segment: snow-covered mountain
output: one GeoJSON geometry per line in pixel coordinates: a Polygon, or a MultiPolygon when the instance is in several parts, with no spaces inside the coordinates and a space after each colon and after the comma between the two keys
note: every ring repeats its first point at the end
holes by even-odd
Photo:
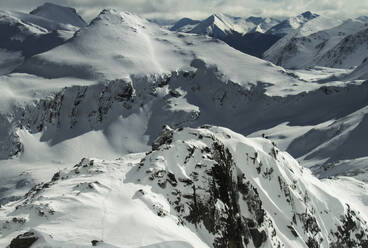
{"type": "Polygon", "coordinates": [[[252,23],[256,26],[254,27],[249,31],[249,28],[247,33],[254,32],[265,33],[273,27],[277,25],[281,22],[281,20],[269,17],[257,17],[251,16],[247,18],[246,17],[246,21],[250,27],[252,23]]]}
{"type": "MultiPolygon", "coordinates": [[[[209,123],[228,127],[245,135],[264,130],[271,129],[288,121],[290,129],[300,126],[310,126],[303,132],[298,132],[284,148],[291,152],[294,156],[309,158],[314,165],[336,160],[335,153],[327,152],[321,157],[318,152],[311,156],[306,156],[311,150],[304,146],[296,152],[294,148],[288,148],[291,141],[319,125],[325,126],[331,119],[343,118],[365,107],[366,84],[361,82],[337,82],[321,84],[322,80],[327,80],[330,74],[315,82],[309,82],[303,77],[318,73],[314,71],[295,74],[258,59],[240,53],[224,44],[205,37],[172,33],[158,27],[131,13],[121,13],[111,10],[105,10],[86,28],[80,31],[65,44],[45,53],[30,58],[16,71],[33,75],[26,77],[16,74],[0,78],[5,94],[2,101],[3,125],[2,158],[11,157],[29,149],[18,132],[20,126],[35,135],[42,134],[41,140],[50,142],[55,145],[95,130],[102,131],[102,140],[110,142],[114,151],[111,155],[121,152],[125,153],[142,151],[158,133],[161,126],[167,124],[174,126],[187,125],[196,126],[209,123]],[[130,121],[119,122],[120,116],[130,117],[144,125],[137,126],[137,130],[126,137],[134,143],[136,149],[118,141],[111,142],[111,132],[117,127],[126,128],[132,125],[130,121]],[[116,105],[127,104],[121,97],[113,95],[116,90],[124,88],[131,84],[131,93],[135,91],[134,103],[130,103],[126,110],[110,110],[116,105]],[[230,121],[240,114],[253,116],[263,112],[262,116],[252,120],[230,121]],[[346,105],[341,99],[354,99],[353,104],[346,105]],[[217,111],[228,113],[219,118],[217,111]],[[290,105],[295,106],[287,111],[281,110],[290,105]],[[105,86],[92,86],[96,81],[105,86]],[[166,81],[164,89],[158,86],[166,81]],[[303,118],[298,116],[300,112],[305,113],[303,118]],[[152,73],[160,73],[153,76],[146,76],[152,73]],[[83,86],[69,87],[76,84],[83,86]],[[324,107],[318,107],[322,102],[324,107]],[[106,47],[110,48],[108,53],[106,47]]],[[[346,125],[347,130],[354,130],[355,125],[348,121],[346,125]]],[[[326,144],[334,137],[327,135],[326,144]]],[[[328,126],[324,132],[328,133],[333,128],[328,126]]],[[[36,146],[31,142],[28,146],[36,146]]],[[[341,138],[349,137],[344,134],[341,138]]],[[[302,142],[308,138],[301,138],[302,142]]]]}
{"type": "Polygon", "coordinates": [[[296,30],[311,20],[319,16],[318,14],[313,13],[309,11],[307,11],[295,17],[291,17],[285,20],[274,26],[266,31],[266,34],[269,34],[281,37],[287,35],[293,31],[296,30]]]}
{"type": "Polygon", "coordinates": [[[183,32],[188,33],[193,33],[201,35],[205,35],[222,40],[230,46],[240,51],[253,56],[259,57],[280,38],[276,36],[263,34],[269,29],[280,22],[279,20],[272,18],[253,17],[253,16],[247,18],[235,17],[224,14],[214,14],[202,21],[196,21],[186,18],[181,19],[170,28],[171,31],[183,32]]]}
{"type": "Polygon", "coordinates": [[[89,26],[77,32],[74,37],[61,46],[44,53],[31,57],[21,66],[16,71],[50,78],[71,77],[95,80],[111,80],[128,77],[133,74],[168,73],[181,69],[188,70],[193,60],[203,60],[205,64],[217,66],[221,72],[229,76],[231,80],[236,81],[240,84],[249,87],[259,81],[269,82],[273,85],[288,85],[285,80],[291,80],[298,84],[302,83],[280,71],[278,67],[268,64],[262,60],[240,53],[222,42],[208,37],[190,34],[174,33],[151,23],[137,15],[127,12],[120,13],[114,10],[109,9],[101,12],[97,18],[93,20],[89,26]],[[243,71],[241,67],[248,67],[250,71],[243,71]],[[106,47],[110,48],[107,52],[106,47]]]}
{"type": "Polygon", "coordinates": [[[333,18],[317,17],[307,23],[296,31],[288,35],[281,39],[268,50],[264,54],[264,58],[274,63],[287,68],[302,68],[311,67],[316,65],[329,67],[346,68],[359,65],[365,57],[367,46],[365,37],[368,23],[362,18],[351,19],[344,21],[333,18]]]}
{"type": "Polygon", "coordinates": [[[196,25],[196,26],[189,32],[203,35],[207,35],[213,37],[222,38],[226,37],[226,35],[231,33],[231,32],[235,31],[234,28],[233,24],[228,20],[228,17],[222,14],[214,14],[209,17],[205,20],[196,25]]]}
{"type": "Polygon", "coordinates": [[[75,9],[58,5],[51,3],[46,3],[41,6],[30,12],[31,15],[34,15],[42,17],[47,19],[52,20],[58,23],[64,24],[68,24],[77,27],[84,27],[87,25],[85,21],[79,16],[75,9]]]}
{"type": "MultiPolygon", "coordinates": [[[[55,48],[26,58],[24,63],[0,77],[0,246],[15,246],[22,242],[33,244],[32,248],[49,246],[53,247],[186,247],[365,247],[367,232],[368,153],[366,149],[368,77],[366,58],[356,69],[339,69],[320,67],[298,70],[290,70],[240,52],[220,40],[204,35],[171,31],[132,13],[105,9],[90,24],[73,33],[73,37],[55,48]]],[[[338,32],[340,26],[359,23],[355,19],[345,22],[317,16],[294,31],[302,37],[327,29],[326,33],[338,32]]],[[[9,65],[14,57],[5,50],[4,62],[9,65]]]]}
{"type": "MultiPolygon", "coordinates": [[[[245,94],[265,90],[267,94],[280,96],[293,92],[288,83],[293,82],[295,92],[300,93],[303,89],[304,82],[286,74],[278,68],[253,57],[240,53],[221,42],[215,41],[207,37],[171,33],[131,13],[121,13],[111,10],[105,10],[86,28],[81,30],[65,44],[42,54],[31,57],[17,69],[18,73],[0,78],[4,93],[1,106],[4,128],[2,134],[1,158],[12,157],[39,145],[31,142],[27,148],[25,141],[30,140],[19,133],[19,126],[36,135],[41,132],[49,133],[40,140],[68,146],[62,142],[95,130],[101,132],[101,139],[97,142],[110,142],[110,138],[104,138],[118,126],[131,126],[137,120],[143,125],[135,125],[138,130],[125,137],[136,140],[132,148],[122,141],[112,142],[112,155],[123,152],[138,151],[147,146],[149,140],[156,136],[160,127],[164,124],[175,126],[191,122],[198,117],[198,107],[210,109],[214,100],[220,107],[226,96],[225,86],[229,83],[235,87],[230,93],[238,95],[239,90],[245,94]],[[126,84],[133,84],[133,90],[137,95],[130,109],[110,112],[112,105],[120,106],[118,98],[111,98],[110,94],[126,84]],[[183,86],[186,92],[192,93],[197,102],[191,103],[186,98],[180,97],[183,86]],[[172,77],[174,85],[160,88],[161,81],[166,81],[172,77]],[[121,121],[121,115],[133,118],[130,122],[121,121]],[[200,87],[205,94],[198,95],[194,89],[200,87]],[[104,123],[103,113],[111,114],[104,123]],[[209,100],[201,104],[199,99],[204,97],[209,100]],[[76,87],[69,87],[76,84],[82,86],[76,87]],[[100,86],[93,86],[97,81],[100,86]],[[72,128],[78,123],[78,128],[72,128]],[[113,83],[116,78],[118,83],[113,83]],[[106,47],[110,48],[107,53],[106,47]],[[158,111],[153,115],[149,114],[158,111]]],[[[234,110],[230,114],[236,113],[235,102],[229,101],[227,108],[234,110]]],[[[43,153],[58,157],[61,151],[57,150],[43,153]]],[[[218,115],[214,112],[208,112],[210,120],[218,115]]],[[[204,123],[209,119],[205,118],[199,122],[204,123]]],[[[69,163],[76,157],[70,156],[69,163]]]]}
{"type": "Polygon", "coordinates": [[[55,173],[49,181],[35,186],[21,199],[5,206],[0,213],[1,233],[0,244],[5,245],[26,242],[34,247],[87,247],[91,245],[101,247],[284,247],[334,247],[338,245],[348,247],[363,247],[367,245],[368,228],[365,213],[342,200],[326,183],[320,182],[286,153],[281,151],[270,141],[264,138],[248,139],[227,129],[206,126],[196,129],[187,128],[175,130],[165,127],[160,135],[153,143],[151,152],[125,156],[113,162],[95,159],[84,159],[72,168],[55,173]]]}
{"type": "Polygon", "coordinates": [[[188,18],[183,18],[173,24],[170,28],[171,31],[185,32],[189,32],[197,25],[202,21],[196,20],[195,20],[188,18]]]}
{"type": "Polygon", "coordinates": [[[328,67],[342,68],[346,68],[360,65],[365,58],[368,53],[368,22],[364,23],[365,28],[353,34],[347,36],[343,39],[335,46],[320,57],[316,62],[317,65],[322,65],[328,67]]]}
{"type": "Polygon", "coordinates": [[[247,18],[237,17],[221,13],[217,13],[210,16],[206,20],[200,21],[192,20],[188,18],[184,18],[180,20],[176,23],[170,28],[173,31],[187,32],[212,36],[210,37],[222,38],[228,34],[232,33],[234,31],[243,35],[249,33],[255,32],[264,33],[272,27],[281,22],[274,18],[253,17],[253,16],[247,18]]]}
{"type": "Polygon", "coordinates": [[[0,52],[1,56],[0,61],[0,74],[4,74],[10,72],[17,66],[23,62],[24,57],[29,57],[35,54],[41,53],[51,49],[63,43],[73,36],[74,32],[80,28],[84,22],[78,15],[74,9],[66,8],[51,4],[45,4],[29,14],[12,11],[6,11],[0,10],[0,52]],[[79,18],[79,24],[73,20],[79,18]],[[68,19],[59,23],[62,18],[68,19]]]}

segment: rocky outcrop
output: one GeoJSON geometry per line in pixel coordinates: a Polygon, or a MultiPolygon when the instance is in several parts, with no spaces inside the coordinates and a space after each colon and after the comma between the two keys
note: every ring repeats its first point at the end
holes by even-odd
{"type": "Polygon", "coordinates": [[[17,236],[17,237],[12,240],[9,246],[9,248],[31,248],[34,243],[38,240],[38,238],[34,232],[27,232],[17,236]]]}
{"type": "MultiPolygon", "coordinates": [[[[213,236],[213,247],[279,247],[285,244],[279,234],[287,230],[286,236],[309,247],[333,247],[337,244],[342,244],[338,247],[360,247],[365,244],[363,236],[368,233],[367,224],[357,213],[352,214],[350,207],[329,196],[325,203],[307,189],[315,184],[302,177],[311,177],[303,169],[266,139],[260,142],[262,149],[256,148],[245,140],[237,142],[240,138],[227,130],[206,126],[199,129],[173,130],[165,127],[154,148],[137,166],[137,172],[131,171],[128,182],[134,181],[143,185],[147,184],[152,185],[152,192],[165,195],[170,204],[173,212],[153,207],[159,216],[176,215],[178,224],[191,226],[201,234],[204,230],[213,236]],[[328,209],[328,204],[340,204],[342,212],[333,213],[328,209]],[[335,219],[335,214],[340,217],[335,219]]],[[[150,193],[141,190],[137,197],[144,200],[150,193]]]]}
{"type": "Polygon", "coordinates": [[[4,115],[0,114],[0,160],[5,159],[16,157],[22,153],[24,148],[18,135],[15,130],[16,125],[13,122],[14,117],[10,115],[4,115]]]}
{"type": "Polygon", "coordinates": [[[81,122],[88,122],[88,129],[92,130],[98,128],[99,123],[103,121],[111,109],[114,104],[122,104],[121,112],[130,108],[133,101],[135,92],[131,83],[123,80],[114,80],[103,85],[89,86],[78,86],[66,88],[47,99],[42,99],[34,105],[27,106],[22,115],[21,124],[33,133],[44,131],[47,127],[52,128],[71,129],[81,122]]]}

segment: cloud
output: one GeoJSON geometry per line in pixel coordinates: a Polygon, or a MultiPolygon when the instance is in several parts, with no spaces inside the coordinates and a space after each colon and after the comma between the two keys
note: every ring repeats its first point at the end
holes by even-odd
{"type": "MultiPolygon", "coordinates": [[[[338,15],[348,17],[355,17],[361,15],[368,15],[367,0],[333,0],[335,1],[327,0],[47,0],[50,2],[76,8],[82,16],[89,20],[96,16],[100,10],[109,7],[134,12],[149,18],[155,18],[176,19],[184,16],[198,19],[203,18],[215,12],[222,12],[238,16],[260,15],[265,16],[290,16],[298,14],[308,10],[324,15],[338,15]]],[[[0,0],[0,9],[10,9],[24,11],[29,11],[44,3],[46,0],[0,0]]]]}

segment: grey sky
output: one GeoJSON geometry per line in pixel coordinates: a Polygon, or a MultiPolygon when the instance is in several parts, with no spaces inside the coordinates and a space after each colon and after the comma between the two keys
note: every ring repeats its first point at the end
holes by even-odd
{"type": "Polygon", "coordinates": [[[96,16],[101,9],[109,7],[134,12],[149,18],[159,18],[174,19],[182,17],[203,18],[214,12],[221,12],[239,16],[259,15],[266,16],[289,16],[298,14],[308,10],[325,15],[342,15],[348,17],[354,17],[362,15],[368,15],[368,0],[47,0],[0,0],[0,9],[8,9],[24,11],[29,11],[45,2],[51,2],[76,8],[81,15],[88,20],[96,16]]]}

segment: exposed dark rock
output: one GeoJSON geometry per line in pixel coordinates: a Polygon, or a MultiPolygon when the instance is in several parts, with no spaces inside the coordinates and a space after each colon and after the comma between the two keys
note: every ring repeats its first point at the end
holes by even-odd
{"type": "Polygon", "coordinates": [[[157,139],[153,141],[152,146],[152,150],[158,150],[160,146],[164,145],[162,144],[167,144],[167,145],[171,144],[173,136],[173,128],[172,130],[169,126],[165,125],[162,130],[160,135],[157,139]]]}
{"type": "Polygon", "coordinates": [[[173,97],[177,97],[175,98],[182,96],[182,95],[179,91],[175,90],[170,90],[169,94],[173,97]]]}
{"type": "Polygon", "coordinates": [[[309,248],[318,248],[320,247],[318,241],[311,237],[309,237],[306,243],[306,244],[308,247],[309,248]]]}
{"type": "Polygon", "coordinates": [[[230,152],[224,145],[219,142],[213,142],[212,153],[213,158],[216,162],[209,172],[209,183],[208,198],[197,195],[196,184],[192,186],[193,191],[190,206],[191,210],[189,215],[184,217],[187,221],[196,225],[203,222],[207,230],[215,235],[214,247],[242,247],[252,241],[255,246],[259,247],[267,240],[267,236],[264,230],[258,230],[259,226],[263,224],[265,214],[262,208],[262,204],[256,191],[249,183],[244,183],[242,177],[238,177],[237,181],[233,181],[233,176],[235,165],[230,152]],[[239,205],[239,191],[248,205],[249,212],[253,214],[252,218],[242,218],[239,205]],[[225,206],[224,209],[218,209],[215,204],[219,202],[225,206]]]}
{"type": "Polygon", "coordinates": [[[298,238],[296,237],[300,237],[299,236],[293,226],[289,225],[287,226],[288,228],[294,236],[294,237],[298,238]]]}
{"type": "Polygon", "coordinates": [[[92,240],[91,242],[93,247],[94,246],[99,246],[97,245],[104,242],[101,240],[92,240]]]}
{"type": "Polygon", "coordinates": [[[19,235],[10,242],[9,248],[31,248],[31,247],[38,239],[38,238],[34,232],[26,232],[26,233],[19,235]]]}
{"type": "Polygon", "coordinates": [[[337,227],[337,232],[333,233],[335,240],[331,245],[331,248],[359,248],[357,247],[368,248],[368,228],[362,228],[365,220],[360,219],[360,217],[351,209],[349,205],[347,205],[347,210],[345,215],[341,217],[341,221],[342,225],[337,227]]]}

